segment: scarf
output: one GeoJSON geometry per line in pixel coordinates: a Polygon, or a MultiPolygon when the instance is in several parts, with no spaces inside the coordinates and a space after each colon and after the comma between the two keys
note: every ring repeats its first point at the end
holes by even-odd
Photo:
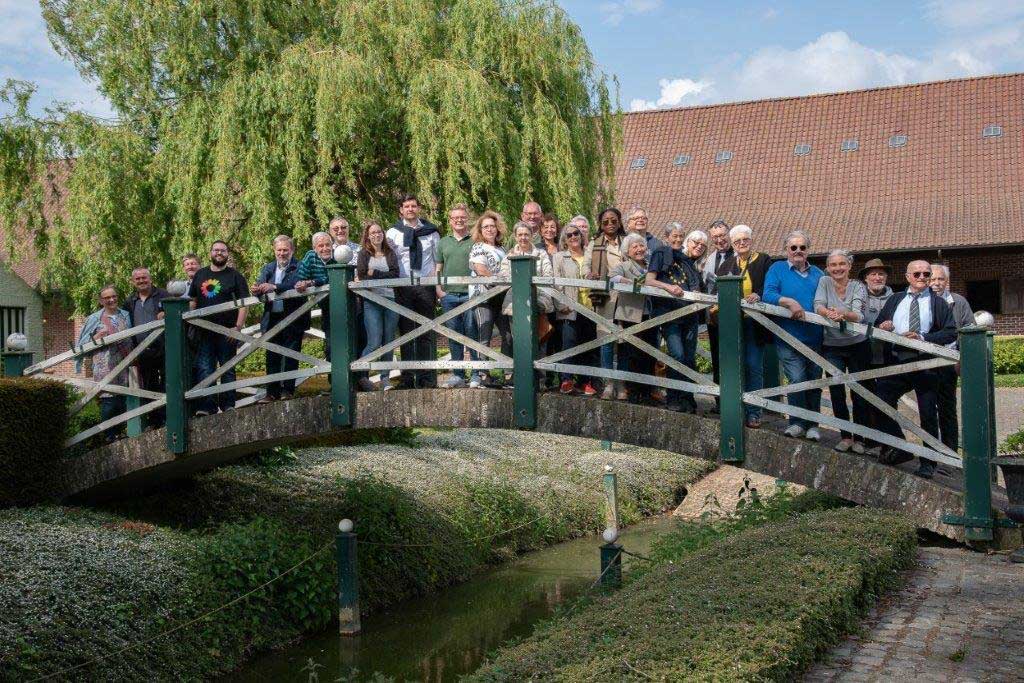
{"type": "Polygon", "coordinates": [[[422,266],[422,260],[423,256],[420,238],[428,236],[434,233],[439,233],[438,229],[434,225],[420,221],[417,227],[413,228],[408,226],[402,220],[400,228],[403,234],[403,240],[405,244],[409,248],[410,266],[410,271],[414,272],[418,272],[422,266]]]}
{"type": "MultiPolygon", "coordinates": [[[[597,275],[599,279],[606,279],[609,271],[607,257],[607,237],[603,232],[594,239],[594,246],[592,252],[592,269],[597,275]],[[593,267],[596,262],[596,268],[593,267]]],[[[618,243],[621,244],[622,237],[621,233],[618,237],[618,243]]]]}

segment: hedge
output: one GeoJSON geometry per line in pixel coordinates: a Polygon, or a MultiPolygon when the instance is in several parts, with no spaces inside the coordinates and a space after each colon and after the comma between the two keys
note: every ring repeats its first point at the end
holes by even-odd
{"type": "Polygon", "coordinates": [[[822,652],[855,628],[864,608],[882,592],[898,584],[901,571],[912,565],[916,540],[913,525],[892,513],[856,508],[810,513],[724,537],[673,562],[659,565],[615,593],[597,598],[568,617],[554,620],[519,644],[503,649],[468,681],[572,680],[577,681],[644,680],[792,681],[822,652]]]}
{"type": "Polygon", "coordinates": [[[1024,336],[997,336],[994,341],[993,355],[994,373],[999,374],[1024,374],[1024,336]]]}
{"type": "Polygon", "coordinates": [[[390,444],[342,448],[315,448],[210,472],[176,488],[106,511],[51,507],[0,512],[0,658],[0,679],[30,679],[83,663],[155,637],[257,587],[326,545],[312,560],[251,597],[200,622],[64,676],[68,679],[115,680],[203,680],[236,667],[250,653],[283,644],[306,632],[324,629],[333,617],[335,577],[332,541],[338,519],[352,517],[360,537],[360,588],[363,611],[375,611],[411,596],[429,594],[519,552],[600,530],[603,525],[602,467],[607,460],[618,467],[623,513],[631,520],[675,503],[686,486],[712,467],[707,463],[653,450],[617,447],[609,453],[590,440],[491,430],[423,433],[417,448],[390,444]]]}
{"type": "Polygon", "coordinates": [[[60,469],[57,462],[62,455],[69,420],[68,393],[64,385],[52,381],[29,378],[0,378],[0,507],[30,504],[52,497],[57,488],[60,469]]]}

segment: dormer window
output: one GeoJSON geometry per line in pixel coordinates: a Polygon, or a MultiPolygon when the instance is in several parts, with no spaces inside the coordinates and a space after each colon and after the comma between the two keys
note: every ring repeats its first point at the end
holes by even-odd
{"type": "Polygon", "coordinates": [[[898,134],[890,137],[888,141],[888,145],[892,148],[897,148],[902,147],[906,145],[908,141],[908,136],[904,134],[898,134]]]}
{"type": "Polygon", "coordinates": [[[808,155],[811,151],[811,144],[801,143],[794,146],[794,155],[799,156],[803,156],[808,155]]]}
{"type": "Polygon", "coordinates": [[[633,159],[630,164],[630,170],[639,170],[645,168],[646,164],[646,158],[641,156],[633,159]]]}
{"type": "Polygon", "coordinates": [[[676,166],[684,166],[690,163],[692,159],[691,155],[685,154],[677,154],[672,163],[676,166]]]}
{"type": "Polygon", "coordinates": [[[731,161],[733,157],[733,152],[731,151],[724,150],[716,153],[715,163],[725,163],[731,161]]]}

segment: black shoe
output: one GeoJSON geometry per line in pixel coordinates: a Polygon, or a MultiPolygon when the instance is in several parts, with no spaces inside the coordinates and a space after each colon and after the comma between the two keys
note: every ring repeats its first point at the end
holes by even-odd
{"type": "Polygon", "coordinates": [[[920,463],[918,468],[915,473],[916,475],[926,479],[931,479],[933,478],[937,468],[937,464],[936,462],[924,459],[920,459],[920,463]]]}
{"type": "Polygon", "coordinates": [[[683,404],[679,402],[669,402],[664,405],[664,408],[670,411],[677,412],[685,412],[683,404]]]}
{"type": "Polygon", "coordinates": [[[892,465],[896,465],[913,460],[914,456],[910,454],[892,447],[885,447],[878,456],[878,460],[881,464],[892,465]]]}
{"type": "Polygon", "coordinates": [[[280,397],[280,400],[288,400],[294,398],[294,393],[290,392],[283,392],[280,397]]]}

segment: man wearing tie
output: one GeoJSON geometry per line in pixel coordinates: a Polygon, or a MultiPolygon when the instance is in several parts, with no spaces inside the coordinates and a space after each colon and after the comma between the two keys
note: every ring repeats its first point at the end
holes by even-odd
{"type": "MultiPolygon", "coordinates": [[[[956,340],[957,330],[952,311],[944,298],[934,293],[928,286],[931,276],[930,265],[927,261],[917,260],[908,264],[906,273],[907,289],[892,296],[879,313],[875,323],[878,328],[898,334],[910,339],[941,345],[946,345],[956,340]]],[[[895,409],[901,396],[911,390],[915,391],[921,427],[938,439],[937,387],[938,375],[933,369],[919,371],[880,378],[877,383],[878,395],[895,409]]],[[[888,363],[908,363],[927,358],[925,354],[904,346],[891,345],[887,350],[888,363]]],[[[896,464],[913,459],[912,455],[887,446],[879,456],[879,461],[886,464],[896,464]]],[[[903,439],[903,433],[896,421],[887,415],[880,415],[881,421],[879,428],[884,432],[903,439]]],[[[921,457],[917,475],[931,479],[936,468],[936,462],[921,457]]]]}
{"type": "MultiPolygon", "coordinates": [[[[705,288],[705,292],[713,295],[717,294],[717,284],[716,280],[718,270],[734,253],[728,235],[731,228],[724,220],[715,220],[710,226],[708,232],[709,250],[701,272],[705,288]]],[[[719,381],[719,359],[718,355],[719,343],[717,317],[708,317],[707,328],[713,371],[713,379],[716,385],[719,381]]],[[[716,407],[719,400],[716,396],[716,407]]]]}

